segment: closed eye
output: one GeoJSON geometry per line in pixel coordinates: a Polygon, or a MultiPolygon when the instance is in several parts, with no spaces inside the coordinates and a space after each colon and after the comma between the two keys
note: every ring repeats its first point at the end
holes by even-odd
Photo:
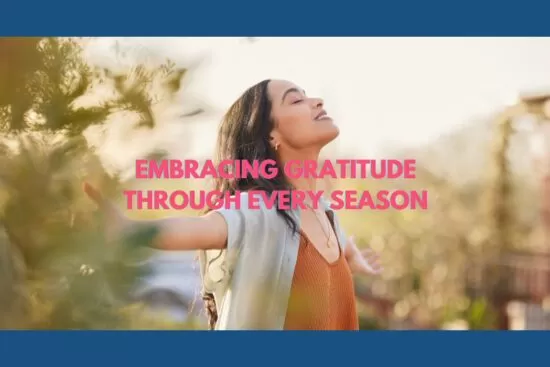
{"type": "Polygon", "coordinates": [[[293,102],[291,103],[293,104],[297,104],[303,102],[303,100],[297,100],[293,102]]]}

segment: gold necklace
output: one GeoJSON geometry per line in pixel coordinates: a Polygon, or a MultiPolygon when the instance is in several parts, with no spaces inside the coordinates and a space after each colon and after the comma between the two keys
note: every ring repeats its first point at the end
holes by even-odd
{"type": "Polygon", "coordinates": [[[331,236],[331,232],[330,227],[329,225],[328,235],[327,233],[322,222],[319,217],[316,210],[310,205],[308,204],[305,205],[314,213],[316,219],[320,225],[321,228],[327,240],[326,246],[329,248],[331,248],[330,242],[331,236]]]}

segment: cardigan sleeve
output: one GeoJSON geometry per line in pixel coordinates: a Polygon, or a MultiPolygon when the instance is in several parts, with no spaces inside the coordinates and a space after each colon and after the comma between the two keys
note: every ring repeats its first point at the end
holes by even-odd
{"type": "Polygon", "coordinates": [[[233,272],[235,265],[244,246],[249,246],[253,245],[255,239],[260,237],[258,231],[266,228],[268,215],[265,206],[262,205],[252,209],[249,204],[249,194],[245,192],[237,194],[237,200],[231,203],[230,207],[214,210],[224,218],[227,225],[227,245],[225,250],[211,250],[201,251],[200,255],[201,265],[201,273],[203,280],[203,290],[214,293],[222,287],[227,286],[233,272]]]}

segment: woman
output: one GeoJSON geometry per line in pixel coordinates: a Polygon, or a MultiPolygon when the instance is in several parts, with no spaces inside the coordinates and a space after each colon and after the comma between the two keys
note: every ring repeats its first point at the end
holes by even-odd
{"type": "Polygon", "coordinates": [[[310,203],[307,210],[268,209],[265,204],[258,209],[248,209],[246,190],[315,190],[314,178],[288,179],[281,168],[290,160],[317,160],[322,148],[338,136],[339,130],[325,111],[321,99],[307,97],[303,90],[291,82],[279,80],[265,80],[248,89],[230,108],[219,128],[217,160],[275,160],[279,166],[279,174],[273,179],[217,179],[215,190],[241,193],[240,208],[214,210],[196,218],[173,218],[150,222],[128,222],[88,184],[84,190],[109,214],[109,223],[117,223],[118,231],[136,233],[142,228],[155,228],[152,245],[163,250],[200,250],[201,269],[204,294],[210,318],[210,326],[217,329],[334,330],[358,330],[352,274],[376,274],[381,271],[376,254],[369,252],[362,254],[352,240],[346,240],[335,215],[325,201],[318,210],[310,203]]]}

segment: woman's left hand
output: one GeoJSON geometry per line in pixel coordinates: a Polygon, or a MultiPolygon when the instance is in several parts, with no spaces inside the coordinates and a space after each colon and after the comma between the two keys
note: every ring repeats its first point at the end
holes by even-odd
{"type": "Polygon", "coordinates": [[[379,255],[371,249],[369,248],[363,250],[359,250],[356,245],[353,237],[350,237],[348,241],[348,245],[349,252],[348,263],[352,272],[354,273],[366,275],[376,275],[380,274],[384,270],[380,263],[379,255]]]}

